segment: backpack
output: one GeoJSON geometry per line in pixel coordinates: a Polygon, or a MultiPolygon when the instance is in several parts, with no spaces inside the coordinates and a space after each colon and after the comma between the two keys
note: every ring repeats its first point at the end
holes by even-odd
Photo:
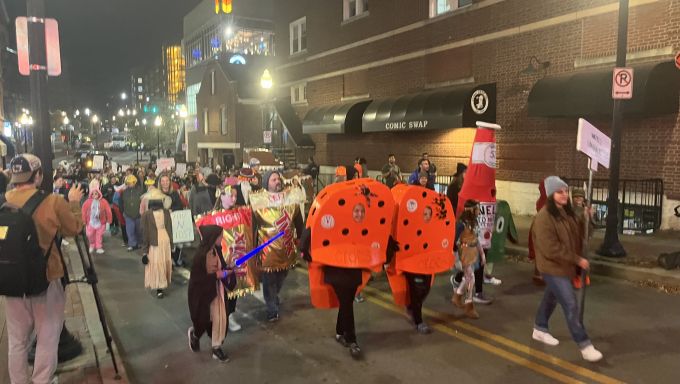
{"type": "Polygon", "coordinates": [[[34,296],[42,293],[48,288],[49,282],[47,278],[47,262],[54,240],[45,255],[40,247],[36,227],[32,217],[33,213],[48,195],[41,191],[37,191],[25,204],[21,209],[5,203],[5,196],[0,196],[0,252],[0,295],[14,297],[34,296]]]}

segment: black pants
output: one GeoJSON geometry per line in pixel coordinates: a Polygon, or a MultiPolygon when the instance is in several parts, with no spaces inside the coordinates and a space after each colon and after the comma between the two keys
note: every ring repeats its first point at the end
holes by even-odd
{"type": "Polygon", "coordinates": [[[335,282],[331,284],[339,301],[339,307],[336,325],[336,334],[340,335],[344,335],[345,339],[348,343],[355,343],[356,339],[354,318],[353,309],[354,298],[358,285],[335,282]]]}
{"type": "MultiPolygon", "coordinates": [[[[485,267],[481,266],[480,267],[474,270],[475,280],[475,293],[482,293],[483,291],[484,277],[484,268],[485,267]]],[[[464,274],[461,270],[456,274],[455,279],[455,281],[459,283],[461,282],[464,274]]]]}
{"type": "Polygon", "coordinates": [[[422,306],[425,299],[429,293],[431,286],[431,275],[427,275],[408,273],[404,273],[408,284],[409,290],[410,304],[408,307],[412,314],[415,325],[417,325],[423,322],[422,317],[422,306]]]}
{"type": "Polygon", "coordinates": [[[123,238],[125,244],[127,245],[128,243],[128,238],[127,234],[126,227],[123,222],[120,227],[121,229],[122,238],[123,238]]]}
{"type": "Polygon", "coordinates": [[[236,297],[232,299],[227,299],[227,316],[235,312],[236,308],[237,297],[236,299],[236,297]]]}

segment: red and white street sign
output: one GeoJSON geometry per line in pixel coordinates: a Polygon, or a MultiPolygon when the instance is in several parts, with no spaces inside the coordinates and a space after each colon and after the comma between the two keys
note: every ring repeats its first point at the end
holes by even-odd
{"type": "Polygon", "coordinates": [[[612,93],[612,99],[631,99],[633,96],[633,68],[615,68],[613,72],[612,93]]]}
{"type": "Polygon", "coordinates": [[[263,142],[266,144],[271,144],[272,142],[272,131],[270,130],[266,130],[268,131],[263,131],[263,142]]]}
{"type": "Polygon", "coordinates": [[[677,68],[680,69],[680,52],[679,52],[675,55],[675,59],[674,61],[677,68]]]}
{"type": "Polygon", "coordinates": [[[61,66],[59,41],[58,24],[55,19],[42,19],[21,17],[17,17],[15,22],[17,41],[17,52],[19,69],[20,75],[29,76],[31,70],[47,70],[49,76],[59,76],[61,73],[61,66]],[[28,33],[28,22],[37,23],[43,22],[45,26],[46,63],[30,63],[30,57],[28,33]]]}

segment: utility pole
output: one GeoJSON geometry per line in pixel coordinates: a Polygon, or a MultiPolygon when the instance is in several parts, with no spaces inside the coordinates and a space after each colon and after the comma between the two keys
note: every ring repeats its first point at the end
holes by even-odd
{"type": "MultiPolygon", "coordinates": [[[[610,168],[610,174],[608,190],[606,229],[604,241],[597,253],[603,256],[614,257],[622,257],[626,256],[626,252],[619,240],[618,234],[619,222],[619,188],[620,168],[621,146],[621,133],[623,126],[622,112],[623,100],[615,99],[614,101],[612,121],[612,140],[610,168]]],[[[629,0],[619,0],[619,9],[616,68],[621,68],[626,66],[628,20],[629,8],[629,0]]]]}
{"type": "Polygon", "coordinates": [[[31,108],[34,117],[33,138],[33,154],[40,158],[44,176],[41,188],[48,192],[52,191],[53,178],[52,163],[54,156],[52,148],[47,89],[47,65],[45,31],[45,0],[27,0],[27,7],[28,27],[30,75],[29,81],[30,89],[31,108]]]}

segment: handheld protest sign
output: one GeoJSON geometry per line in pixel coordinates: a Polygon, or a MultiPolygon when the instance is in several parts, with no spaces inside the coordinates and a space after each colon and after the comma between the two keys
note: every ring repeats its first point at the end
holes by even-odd
{"type": "Polygon", "coordinates": [[[339,267],[372,269],[381,266],[386,261],[386,250],[391,230],[394,211],[394,202],[389,188],[383,184],[371,179],[359,179],[331,185],[323,189],[316,197],[307,218],[307,226],[312,230],[311,251],[314,261],[321,264],[339,267]],[[359,216],[354,210],[361,211],[363,207],[363,216],[360,221],[355,220],[359,216]]]}

